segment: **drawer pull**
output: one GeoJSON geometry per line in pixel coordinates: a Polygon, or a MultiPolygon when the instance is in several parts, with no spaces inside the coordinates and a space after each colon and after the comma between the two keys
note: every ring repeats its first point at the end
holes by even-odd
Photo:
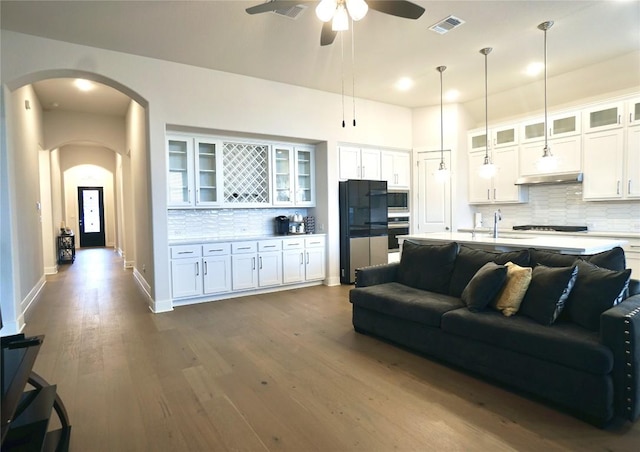
{"type": "Polygon", "coordinates": [[[192,254],[195,252],[191,251],[181,251],[176,254],[192,254]]]}
{"type": "Polygon", "coordinates": [[[264,248],[274,248],[277,246],[275,245],[265,245],[264,248]]]}
{"type": "Polygon", "coordinates": [[[248,246],[246,247],[242,247],[236,248],[239,250],[249,250],[252,248],[248,246]]]}
{"type": "Polygon", "coordinates": [[[224,251],[224,249],[209,249],[208,252],[220,252],[224,251]]]}

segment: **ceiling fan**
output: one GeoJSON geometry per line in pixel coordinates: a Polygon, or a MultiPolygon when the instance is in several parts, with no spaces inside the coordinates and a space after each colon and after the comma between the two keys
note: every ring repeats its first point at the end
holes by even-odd
{"type": "MultiPolygon", "coordinates": [[[[321,33],[321,46],[333,44],[338,31],[348,30],[349,17],[355,21],[362,19],[366,14],[369,8],[386,14],[409,19],[418,19],[425,12],[424,8],[409,1],[402,0],[321,0],[316,8],[316,15],[324,22],[321,33]]],[[[270,0],[270,1],[245,9],[248,14],[256,14],[284,9],[288,9],[309,1],[307,0],[270,0]]]]}

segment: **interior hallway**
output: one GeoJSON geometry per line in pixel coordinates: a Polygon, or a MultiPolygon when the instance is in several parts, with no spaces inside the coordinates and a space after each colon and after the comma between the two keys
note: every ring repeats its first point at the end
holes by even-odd
{"type": "Polygon", "coordinates": [[[152,314],[129,269],[124,271],[121,259],[110,248],[80,249],[74,264],[61,266],[59,274],[50,277],[27,321],[26,334],[45,334],[45,340],[34,370],[57,387],[71,419],[71,451],[309,451],[546,450],[632,451],[640,446],[640,425],[627,424],[615,430],[600,430],[552,408],[381,341],[353,332],[347,286],[329,287],[322,286],[181,307],[165,314],[152,314]]]}

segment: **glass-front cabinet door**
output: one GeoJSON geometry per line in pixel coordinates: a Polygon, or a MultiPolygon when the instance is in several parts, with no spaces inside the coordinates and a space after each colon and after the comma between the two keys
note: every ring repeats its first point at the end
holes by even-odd
{"type": "Polygon", "coordinates": [[[298,147],[297,145],[295,149],[296,155],[296,177],[297,181],[296,190],[296,196],[295,201],[296,205],[303,205],[310,206],[315,205],[314,186],[315,186],[314,173],[314,148],[298,147]]]}
{"type": "Polygon", "coordinates": [[[214,140],[196,139],[195,144],[196,156],[195,160],[196,168],[196,204],[201,205],[212,205],[220,202],[219,198],[221,191],[218,184],[223,180],[219,173],[221,169],[220,161],[221,157],[221,144],[214,140]]]}
{"type": "Polygon", "coordinates": [[[192,139],[171,136],[167,138],[168,162],[168,206],[179,207],[189,206],[193,204],[193,175],[191,169],[193,164],[192,159],[192,139]]]}
{"type": "Polygon", "coordinates": [[[624,110],[624,103],[615,103],[613,104],[609,104],[597,106],[589,109],[584,112],[584,124],[586,129],[585,132],[594,132],[619,128],[622,127],[622,117],[624,110]]]}
{"type": "Polygon", "coordinates": [[[273,191],[274,195],[274,203],[284,205],[293,203],[293,192],[292,188],[293,170],[293,163],[294,155],[292,146],[280,145],[274,145],[273,148],[274,169],[273,178],[274,187],[273,191]]]}
{"type": "Polygon", "coordinates": [[[640,98],[634,99],[628,102],[627,103],[628,125],[633,125],[640,124],[640,98]]]}

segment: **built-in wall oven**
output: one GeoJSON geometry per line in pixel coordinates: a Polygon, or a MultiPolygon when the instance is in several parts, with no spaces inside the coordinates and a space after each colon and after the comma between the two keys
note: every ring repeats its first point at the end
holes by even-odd
{"type": "Polygon", "coordinates": [[[405,235],[409,234],[409,215],[402,215],[394,214],[390,212],[388,218],[388,247],[390,252],[395,252],[399,251],[400,247],[398,241],[398,236],[405,235]]]}
{"type": "Polygon", "coordinates": [[[404,213],[404,214],[408,215],[410,210],[410,194],[409,190],[395,190],[391,189],[393,190],[388,190],[387,196],[388,208],[389,215],[404,213]]]}

